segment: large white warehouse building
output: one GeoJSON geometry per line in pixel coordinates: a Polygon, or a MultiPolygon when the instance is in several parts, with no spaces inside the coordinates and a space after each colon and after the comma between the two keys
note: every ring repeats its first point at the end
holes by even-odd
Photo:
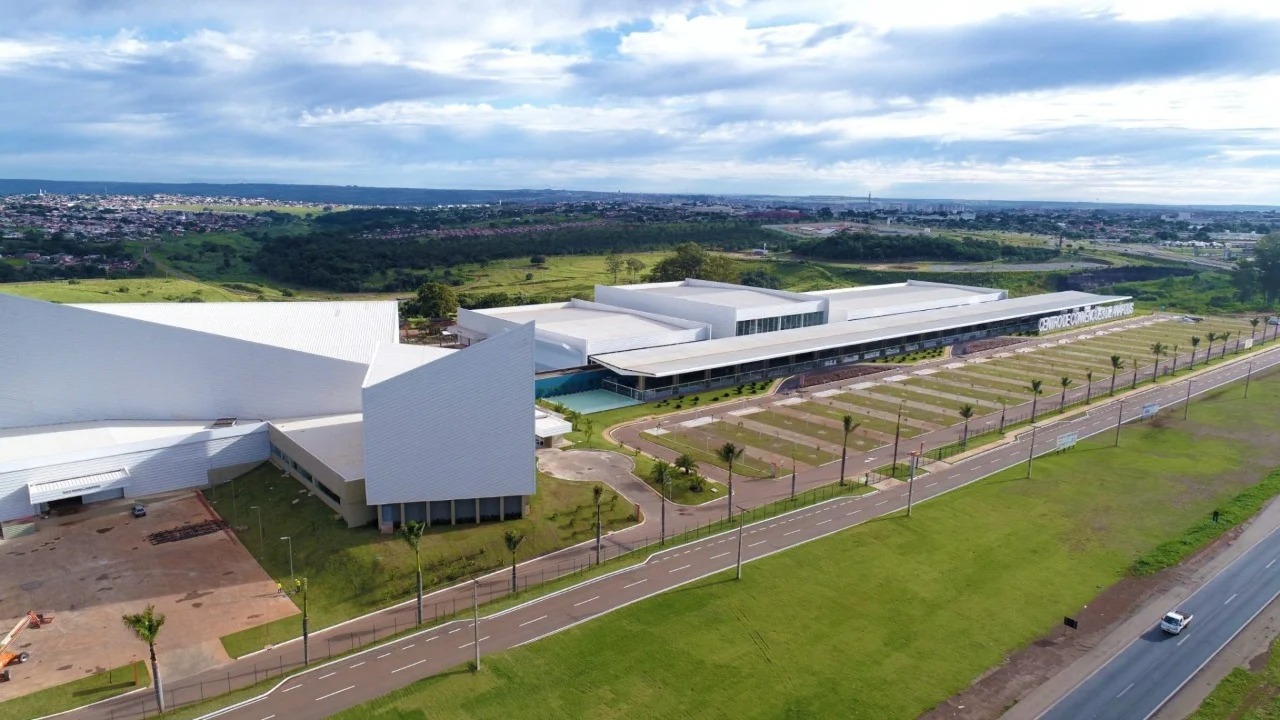
{"type": "Polygon", "coordinates": [[[399,344],[396,302],[368,302],[61,305],[0,294],[0,523],[27,518],[52,507],[124,497],[142,497],[227,479],[269,459],[299,480],[354,526],[377,520],[386,529],[411,518],[449,523],[520,517],[535,486],[534,458],[530,450],[536,433],[563,432],[565,428],[534,424],[534,326],[513,325],[478,347],[455,351],[399,344]]]}

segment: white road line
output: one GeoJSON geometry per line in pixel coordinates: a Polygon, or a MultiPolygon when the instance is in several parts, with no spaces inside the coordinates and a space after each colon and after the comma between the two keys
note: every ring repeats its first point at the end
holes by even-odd
{"type": "Polygon", "coordinates": [[[428,638],[423,641],[424,643],[433,641],[434,640],[439,638],[439,636],[433,636],[429,638],[428,638]]]}
{"type": "Polygon", "coordinates": [[[461,628],[456,628],[452,630],[450,630],[448,634],[452,634],[457,632],[464,628],[459,627],[461,628]]]}
{"type": "Polygon", "coordinates": [[[547,618],[547,615],[544,615],[537,618],[519,624],[518,627],[523,627],[528,625],[542,620],[547,618]]]}
{"type": "Polygon", "coordinates": [[[647,579],[641,579],[641,580],[625,585],[623,589],[627,589],[636,586],[645,582],[647,582],[647,579]]]}
{"type": "Polygon", "coordinates": [[[669,574],[682,570],[689,568],[692,565],[686,565],[667,571],[670,573],[669,574]]]}
{"type": "Polygon", "coordinates": [[[1179,646],[1185,642],[1190,638],[1188,637],[1182,637],[1175,645],[1179,646]]]}
{"type": "Polygon", "coordinates": [[[854,510],[845,514],[847,516],[851,516],[861,511],[859,510],[854,510]]]}
{"type": "Polygon", "coordinates": [[[926,485],[925,486],[926,488],[931,487],[932,487],[938,484],[937,482],[933,482],[926,485]]]}
{"type": "Polygon", "coordinates": [[[1123,696],[1127,691],[1131,689],[1134,685],[1135,684],[1131,683],[1115,697],[1119,698],[1123,696]]]}
{"type": "Polygon", "coordinates": [[[332,672],[322,676],[318,676],[317,680],[322,680],[337,674],[336,672],[332,672]]]}
{"type": "Polygon", "coordinates": [[[366,664],[365,660],[360,662],[353,665],[349,666],[349,669],[353,669],[361,666],[365,664],[366,664]]]}
{"type": "Polygon", "coordinates": [[[1234,600],[1238,595],[1238,593],[1236,593],[1229,597],[1224,603],[1224,605],[1228,604],[1234,600]]]}
{"type": "Polygon", "coordinates": [[[1274,565],[1277,560],[1273,559],[1265,566],[1265,570],[1271,568],[1273,564],[1274,565]]]}
{"type": "Polygon", "coordinates": [[[599,598],[601,596],[594,596],[588,599],[574,604],[573,607],[577,607],[591,602],[599,598]]]}
{"type": "Polygon", "coordinates": [[[887,499],[876,504],[875,507],[878,507],[887,503],[888,501],[887,499]]]}
{"type": "MultiPolygon", "coordinates": [[[[473,642],[469,642],[459,647],[459,649],[463,649],[471,646],[475,644],[474,640],[473,642]]],[[[485,636],[481,638],[478,641],[482,642],[490,637],[489,636],[485,636]]]]}
{"type": "Polygon", "coordinates": [[[827,519],[816,523],[816,525],[820,525],[825,524],[831,522],[831,519],[827,519]]]}
{"type": "Polygon", "coordinates": [[[282,693],[287,692],[298,689],[303,684],[299,684],[282,690],[282,693]]]}
{"type": "Polygon", "coordinates": [[[798,529],[784,533],[784,536],[788,536],[802,531],[804,529],[802,528],[798,528],[798,529]]]}
{"type": "Polygon", "coordinates": [[[260,719],[263,720],[272,720],[272,718],[277,717],[273,714],[260,719]]]}
{"type": "Polygon", "coordinates": [[[384,654],[380,655],[375,659],[380,659],[388,657],[391,653],[386,653],[384,654]]]}
{"type": "Polygon", "coordinates": [[[405,650],[413,648],[417,644],[410,644],[408,645],[400,648],[401,650],[405,650]]]}
{"type": "Polygon", "coordinates": [[[410,664],[391,671],[391,675],[426,662],[426,659],[423,659],[410,664]]]}
{"type": "Polygon", "coordinates": [[[750,548],[763,544],[768,541],[758,541],[758,542],[750,544],[746,547],[750,548]]]}
{"type": "Polygon", "coordinates": [[[725,552],[711,557],[712,560],[724,557],[729,555],[731,553],[727,552],[725,552]]]}
{"type": "Polygon", "coordinates": [[[352,685],[337,691],[322,696],[315,699],[317,702],[334,696],[347,691],[348,690],[353,689],[356,685],[352,685]]]}

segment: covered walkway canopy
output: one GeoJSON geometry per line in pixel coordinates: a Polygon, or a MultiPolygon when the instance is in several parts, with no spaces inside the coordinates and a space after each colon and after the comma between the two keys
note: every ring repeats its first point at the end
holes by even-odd
{"type": "Polygon", "coordinates": [[[124,487],[129,477],[127,469],[118,469],[107,472],[41,483],[29,483],[27,487],[31,504],[33,505],[105,491],[124,487]]]}
{"type": "Polygon", "coordinates": [[[904,341],[934,334],[945,335],[976,326],[994,327],[1087,307],[1093,307],[1128,300],[1123,296],[1106,296],[1074,291],[1067,291],[914,313],[825,324],[787,330],[597,355],[591,357],[593,361],[621,375],[660,378],[732,367],[806,354],[885,342],[904,341]]]}

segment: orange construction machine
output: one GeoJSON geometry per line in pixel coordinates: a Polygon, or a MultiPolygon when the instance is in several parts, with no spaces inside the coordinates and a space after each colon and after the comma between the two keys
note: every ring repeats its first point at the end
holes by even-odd
{"type": "Polygon", "coordinates": [[[10,646],[14,643],[23,630],[29,628],[38,628],[53,621],[52,616],[30,610],[26,616],[19,620],[12,630],[0,640],[0,682],[10,680],[10,674],[9,665],[26,662],[30,657],[29,653],[23,651],[13,652],[9,651],[10,646]]]}

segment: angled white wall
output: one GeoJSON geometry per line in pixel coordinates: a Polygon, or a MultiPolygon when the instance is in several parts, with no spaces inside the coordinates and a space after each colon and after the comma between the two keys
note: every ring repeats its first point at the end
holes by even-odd
{"type": "Polygon", "coordinates": [[[536,488],[534,446],[534,325],[525,323],[475,345],[368,386],[363,390],[366,499],[370,505],[534,494],[536,488]]]}
{"type": "Polygon", "coordinates": [[[366,365],[73,307],[0,294],[0,428],[44,425],[93,420],[206,420],[230,415],[248,420],[360,412],[360,391],[366,365]]]}

